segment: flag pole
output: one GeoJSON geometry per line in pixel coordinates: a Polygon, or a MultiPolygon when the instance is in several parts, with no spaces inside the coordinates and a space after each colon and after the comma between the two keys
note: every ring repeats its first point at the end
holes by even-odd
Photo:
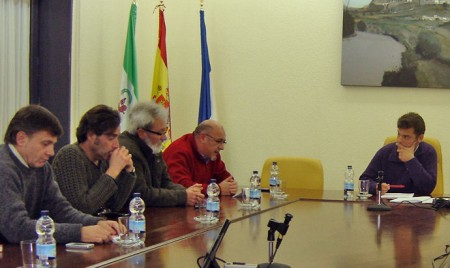
{"type": "Polygon", "coordinates": [[[164,11],[165,7],[164,1],[162,0],[160,0],[160,3],[156,5],[153,11],[153,14],[158,8],[162,11],[164,11]]]}

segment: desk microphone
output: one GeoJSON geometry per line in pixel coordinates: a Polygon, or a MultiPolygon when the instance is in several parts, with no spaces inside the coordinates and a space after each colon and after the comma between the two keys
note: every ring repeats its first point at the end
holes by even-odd
{"type": "Polygon", "coordinates": [[[278,230],[279,234],[277,240],[276,246],[276,250],[278,249],[282,241],[284,235],[286,234],[289,227],[289,223],[293,217],[292,214],[288,213],[286,214],[285,215],[285,220],[283,224],[283,230],[278,230]]]}
{"type": "Polygon", "coordinates": [[[372,211],[388,211],[392,210],[392,208],[386,205],[381,202],[381,197],[382,183],[384,176],[384,171],[378,171],[378,176],[376,180],[378,184],[378,204],[373,204],[368,206],[367,209],[367,210],[372,211]]]}
{"type": "Polygon", "coordinates": [[[290,213],[285,214],[285,219],[283,223],[278,222],[270,218],[268,225],[269,229],[268,233],[269,249],[269,263],[263,263],[258,265],[258,268],[290,268],[290,266],[283,264],[277,263],[273,263],[274,258],[277,251],[282,241],[284,235],[286,234],[289,227],[289,223],[293,217],[290,213]],[[273,250],[273,243],[275,239],[275,231],[279,232],[277,240],[275,252],[273,250]]]}

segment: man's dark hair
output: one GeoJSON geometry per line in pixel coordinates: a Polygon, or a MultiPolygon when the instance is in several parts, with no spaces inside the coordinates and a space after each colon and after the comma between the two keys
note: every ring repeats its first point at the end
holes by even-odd
{"type": "Polygon", "coordinates": [[[397,122],[397,127],[400,129],[404,129],[413,128],[415,133],[417,136],[421,135],[425,133],[425,123],[422,117],[418,114],[413,112],[410,112],[400,117],[397,122]]]}
{"type": "Polygon", "coordinates": [[[28,136],[32,135],[37,132],[42,131],[47,131],[56,137],[60,137],[63,133],[63,129],[57,117],[44,107],[37,105],[28,105],[18,110],[10,122],[4,136],[4,142],[10,144],[17,145],[16,137],[17,133],[21,131],[25,132],[28,136]]]}
{"type": "Polygon", "coordinates": [[[110,130],[115,130],[120,124],[120,117],[119,112],[105,105],[97,105],[85,113],[81,119],[78,127],[76,133],[78,143],[81,143],[87,140],[87,135],[89,131],[93,132],[94,134],[99,136],[110,130]]]}

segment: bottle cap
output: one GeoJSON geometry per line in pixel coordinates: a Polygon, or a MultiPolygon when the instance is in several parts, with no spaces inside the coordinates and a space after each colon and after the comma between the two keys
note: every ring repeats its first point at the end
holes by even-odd
{"type": "Polygon", "coordinates": [[[134,193],[133,196],[136,197],[140,197],[140,193],[134,193]]]}
{"type": "Polygon", "coordinates": [[[210,183],[216,183],[216,179],[214,178],[213,177],[210,181],[210,183]]]}
{"type": "Polygon", "coordinates": [[[273,165],[277,165],[277,161],[273,161],[272,163],[273,165]]]}
{"type": "Polygon", "coordinates": [[[41,210],[41,216],[48,216],[49,212],[49,210],[41,210]]]}
{"type": "Polygon", "coordinates": [[[258,174],[258,172],[259,171],[255,170],[254,169],[253,174],[258,174]]]}

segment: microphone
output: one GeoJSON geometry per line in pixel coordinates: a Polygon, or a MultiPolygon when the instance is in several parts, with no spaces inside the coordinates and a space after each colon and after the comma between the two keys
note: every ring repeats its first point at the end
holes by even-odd
{"type": "Polygon", "coordinates": [[[285,220],[283,224],[283,229],[281,230],[279,230],[279,234],[277,240],[276,246],[276,250],[278,249],[282,241],[284,235],[286,234],[289,227],[289,223],[292,219],[293,218],[292,214],[288,213],[286,214],[285,215],[285,220]]]}
{"type": "Polygon", "coordinates": [[[384,176],[384,171],[380,171],[382,170],[378,171],[378,176],[376,180],[378,184],[378,204],[373,204],[368,206],[367,209],[369,211],[388,211],[392,210],[392,208],[386,205],[381,203],[381,197],[382,183],[384,176]]]}
{"type": "Polygon", "coordinates": [[[285,219],[283,223],[270,219],[268,225],[269,229],[268,233],[269,249],[269,263],[263,263],[258,265],[258,268],[290,268],[290,266],[283,264],[277,263],[273,263],[274,258],[279,247],[282,241],[284,235],[286,234],[289,227],[289,223],[293,217],[291,213],[285,213],[285,219]],[[277,240],[275,252],[273,252],[273,243],[275,239],[274,234],[277,230],[279,234],[277,240]]]}

